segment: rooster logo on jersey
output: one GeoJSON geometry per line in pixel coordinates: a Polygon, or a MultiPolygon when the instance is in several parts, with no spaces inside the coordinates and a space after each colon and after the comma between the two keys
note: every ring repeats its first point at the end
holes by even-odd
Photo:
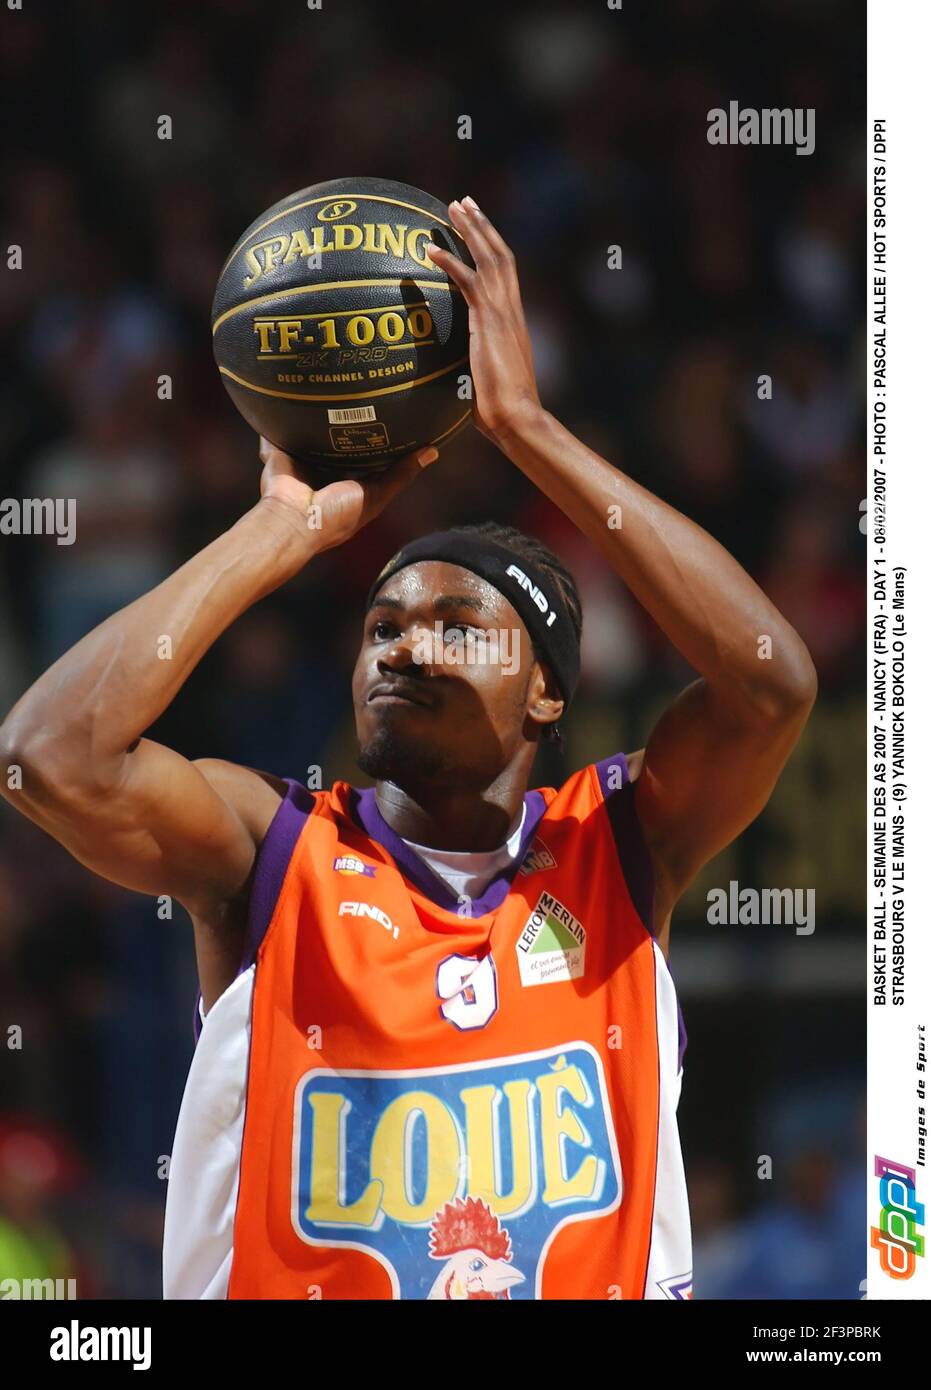
{"type": "Polygon", "coordinates": [[[470,1300],[510,1299],[510,1287],[524,1281],[524,1275],[511,1264],[511,1243],[507,1232],[485,1202],[471,1197],[447,1203],[434,1217],[430,1232],[430,1257],[446,1261],[427,1296],[431,1300],[470,1300]]]}

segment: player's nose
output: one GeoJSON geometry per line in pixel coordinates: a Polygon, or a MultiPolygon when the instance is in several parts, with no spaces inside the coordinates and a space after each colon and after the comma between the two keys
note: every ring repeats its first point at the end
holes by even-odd
{"type": "Polygon", "coordinates": [[[431,674],[435,668],[442,664],[443,654],[442,635],[426,624],[412,624],[379,653],[378,666],[394,673],[403,672],[410,674],[419,671],[425,674],[431,674]]]}

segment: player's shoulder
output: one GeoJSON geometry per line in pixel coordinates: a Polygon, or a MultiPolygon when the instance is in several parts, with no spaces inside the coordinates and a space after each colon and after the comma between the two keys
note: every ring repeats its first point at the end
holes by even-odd
{"type": "Polygon", "coordinates": [[[634,785],[641,775],[645,750],[641,748],[630,754],[619,752],[584,766],[565,779],[559,788],[551,793],[550,799],[574,799],[587,797],[597,802],[608,802],[627,789],[631,789],[627,795],[632,795],[634,785]]]}

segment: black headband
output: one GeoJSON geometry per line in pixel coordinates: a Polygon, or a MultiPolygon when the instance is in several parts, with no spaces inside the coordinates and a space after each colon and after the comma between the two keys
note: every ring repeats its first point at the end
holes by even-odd
{"type": "Polygon", "coordinates": [[[428,535],[406,545],[386,564],[369,591],[366,602],[366,611],[370,608],[377,593],[387,580],[400,570],[420,561],[435,560],[455,564],[485,579],[511,603],[522,619],[533,641],[550,667],[567,707],[578,684],[580,665],[579,642],[569,609],[561,589],[547,572],[525,556],[516,556],[509,548],[478,533],[449,530],[428,535]]]}

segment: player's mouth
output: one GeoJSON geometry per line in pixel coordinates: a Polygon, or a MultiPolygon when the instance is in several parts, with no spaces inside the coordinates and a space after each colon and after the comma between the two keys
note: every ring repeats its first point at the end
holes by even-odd
{"type": "Polygon", "coordinates": [[[423,707],[429,707],[434,703],[421,688],[411,683],[403,681],[382,682],[374,686],[368,694],[366,703],[384,705],[417,705],[423,707]]]}

